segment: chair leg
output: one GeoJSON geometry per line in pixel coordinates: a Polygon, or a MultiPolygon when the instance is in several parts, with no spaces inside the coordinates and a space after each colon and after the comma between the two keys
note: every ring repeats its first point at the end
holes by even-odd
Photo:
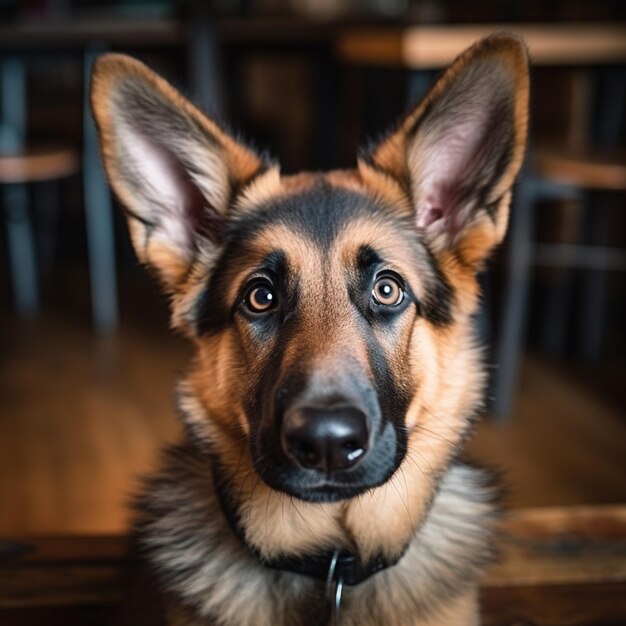
{"type": "Polygon", "coordinates": [[[510,415],[518,375],[519,365],[521,358],[528,297],[532,248],[532,234],[534,219],[535,183],[531,178],[520,183],[512,214],[512,225],[510,233],[505,292],[503,306],[501,329],[499,335],[497,349],[497,366],[493,390],[494,395],[491,407],[492,416],[501,419],[510,415]]]}
{"type": "MultiPolygon", "coordinates": [[[[603,330],[603,321],[605,309],[606,283],[606,271],[586,270],[583,275],[580,297],[580,342],[578,346],[578,355],[581,362],[587,365],[593,365],[597,363],[601,354],[603,330]]],[[[605,243],[608,230],[608,221],[607,208],[596,194],[590,194],[590,201],[587,207],[588,215],[586,216],[588,220],[589,243],[601,246],[605,243]]]]}
{"type": "MultiPolygon", "coordinates": [[[[560,357],[565,351],[567,337],[568,323],[570,318],[571,304],[579,274],[576,268],[564,266],[555,268],[551,281],[551,286],[545,298],[546,306],[541,341],[544,351],[553,357],[560,357]]],[[[561,234],[563,241],[570,242],[580,241],[584,214],[588,209],[586,200],[583,195],[583,200],[578,206],[568,207],[567,212],[570,221],[566,225],[566,231],[561,234]]],[[[562,215],[560,220],[564,222],[562,215]]]]}
{"type": "Polygon", "coordinates": [[[51,181],[41,182],[32,186],[34,196],[33,204],[37,209],[37,221],[36,238],[39,262],[38,267],[39,275],[43,278],[47,276],[52,268],[57,246],[58,225],[60,201],[60,188],[61,181],[51,181]]]}
{"type": "Polygon", "coordinates": [[[220,61],[216,30],[213,22],[204,11],[200,10],[193,15],[189,25],[188,40],[188,64],[193,96],[197,103],[207,112],[217,116],[223,118],[225,109],[224,102],[223,83],[220,76],[220,61]]]}
{"type": "Polygon", "coordinates": [[[102,49],[87,49],[85,56],[85,84],[83,165],[84,187],[84,198],[89,255],[92,313],[95,329],[99,332],[109,332],[117,327],[118,315],[116,274],[112,203],[99,155],[97,132],[91,117],[87,91],[93,62],[102,49]]]}
{"type": "Polygon", "coordinates": [[[21,184],[4,185],[3,191],[5,208],[9,255],[16,308],[23,317],[32,318],[38,313],[39,305],[36,253],[32,226],[29,214],[28,199],[28,191],[25,185],[21,184]]]}
{"type": "Polygon", "coordinates": [[[570,268],[557,268],[555,271],[556,275],[553,279],[553,283],[546,298],[547,301],[544,326],[542,332],[542,343],[544,351],[554,358],[562,355],[565,350],[570,305],[574,289],[576,269],[570,268]]]}

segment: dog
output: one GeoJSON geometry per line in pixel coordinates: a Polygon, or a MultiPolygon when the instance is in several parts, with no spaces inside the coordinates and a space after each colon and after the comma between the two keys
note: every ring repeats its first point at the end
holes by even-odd
{"type": "Polygon", "coordinates": [[[525,45],[513,35],[495,34],[475,43],[452,63],[420,102],[389,133],[360,153],[354,170],[281,176],[278,164],[245,145],[140,62],[124,55],[108,54],[97,59],[92,78],[92,107],[109,182],[124,207],[134,249],[171,299],[171,325],[195,343],[196,357],[178,389],[178,407],[185,431],[184,442],[166,451],[162,469],[149,479],[138,501],[138,542],[165,595],[168,624],[236,626],[466,626],[479,624],[478,586],[481,573],[492,556],[493,532],[499,514],[489,473],[461,461],[459,455],[481,405],[485,374],[471,319],[480,304],[477,274],[505,235],[512,189],[525,152],[529,83],[525,45]]]}

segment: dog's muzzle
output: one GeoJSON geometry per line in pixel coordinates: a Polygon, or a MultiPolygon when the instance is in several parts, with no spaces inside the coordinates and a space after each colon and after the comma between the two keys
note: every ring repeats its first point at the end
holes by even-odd
{"type": "Polygon", "coordinates": [[[279,381],[261,420],[252,432],[250,440],[251,454],[255,469],[269,487],[309,502],[334,502],[354,497],[385,482],[395,470],[401,458],[398,434],[393,424],[385,419],[374,387],[366,374],[354,368],[334,368],[332,375],[327,371],[308,372],[306,376],[296,377],[279,381]]]}

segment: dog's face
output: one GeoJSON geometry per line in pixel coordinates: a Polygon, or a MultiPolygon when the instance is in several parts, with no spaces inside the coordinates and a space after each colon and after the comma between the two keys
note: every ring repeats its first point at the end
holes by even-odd
{"type": "MultiPolygon", "coordinates": [[[[227,386],[239,401],[242,428],[248,433],[250,453],[257,471],[269,486],[303,499],[328,501],[351,497],[385,481],[400,464],[406,449],[405,416],[414,393],[410,363],[414,327],[422,320],[438,323],[445,312],[448,285],[437,276],[427,250],[416,237],[409,220],[382,201],[369,197],[346,177],[335,185],[319,177],[301,179],[293,189],[259,202],[236,218],[225,233],[226,245],[207,284],[196,317],[201,336],[218,336],[227,344],[233,375],[227,386]]],[[[209,339],[206,350],[213,351],[215,345],[209,339]]]]}
{"type": "Polygon", "coordinates": [[[242,464],[241,454],[249,455],[250,465],[270,489],[316,503],[349,499],[389,481],[398,469],[428,459],[421,471],[435,476],[454,453],[480,396],[481,380],[469,331],[469,320],[477,305],[476,273],[505,232],[511,187],[522,160],[525,139],[528,83],[525,50],[516,39],[497,35],[482,41],[458,58],[424,99],[383,141],[359,157],[357,170],[281,177],[277,164],[266,161],[238,142],[137,61],[112,54],[98,60],[93,81],[93,108],[101,134],[105,164],[112,185],[127,209],[131,235],[140,260],[153,268],[172,300],[173,324],[196,342],[199,351],[189,382],[204,411],[190,420],[195,433],[209,436],[224,464],[242,464]]]}

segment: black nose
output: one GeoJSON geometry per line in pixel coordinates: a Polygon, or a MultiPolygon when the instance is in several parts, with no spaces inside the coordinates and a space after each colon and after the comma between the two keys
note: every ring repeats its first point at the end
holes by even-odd
{"type": "Polygon", "coordinates": [[[281,429],[281,444],[284,452],[300,466],[307,469],[316,469],[327,472],[350,469],[366,456],[369,436],[366,416],[360,409],[350,406],[331,406],[329,407],[297,407],[287,411],[284,416],[281,429]]]}

